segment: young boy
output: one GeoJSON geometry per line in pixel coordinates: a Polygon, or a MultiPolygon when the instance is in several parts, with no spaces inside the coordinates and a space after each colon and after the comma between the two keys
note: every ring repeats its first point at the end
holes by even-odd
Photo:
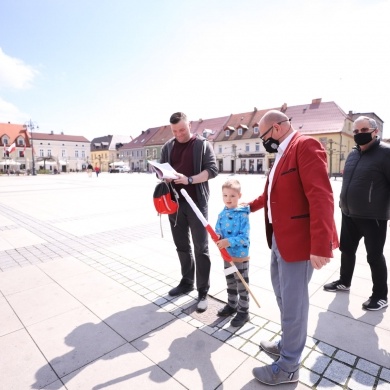
{"type": "MultiPolygon", "coordinates": [[[[219,214],[215,230],[219,238],[217,245],[219,249],[225,248],[231,257],[234,264],[243,277],[246,283],[249,283],[248,273],[249,269],[249,248],[250,244],[249,233],[249,215],[250,211],[249,206],[238,206],[238,202],[241,197],[241,186],[238,180],[230,179],[223,184],[222,189],[223,201],[225,205],[223,211],[219,214]]],[[[230,323],[233,327],[239,327],[245,324],[249,319],[249,294],[239,277],[234,273],[226,275],[228,299],[228,302],[225,307],[218,311],[218,316],[228,316],[237,313],[230,323]]],[[[228,268],[232,265],[224,260],[224,269],[228,268]]]]}

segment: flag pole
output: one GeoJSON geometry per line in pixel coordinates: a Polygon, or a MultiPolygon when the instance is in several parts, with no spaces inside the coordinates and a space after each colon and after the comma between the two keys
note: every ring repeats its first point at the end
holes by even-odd
{"type": "MultiPolygon", "coordinates": [[[[214,230],[207,221],[196,205],[183,187],[180,191],[195,213],[215,243],[218,241],[218,236],[214,230]]],[[[224,260],[230,264],[234,271],[240,279],[246,289],[254,300],[258,307],[261,308],[259,303],[241,274],[235,266],[234,263],[231,259],[231,257],[227,251],[225,247],[221,249],[219,249],[224,260]]]]}

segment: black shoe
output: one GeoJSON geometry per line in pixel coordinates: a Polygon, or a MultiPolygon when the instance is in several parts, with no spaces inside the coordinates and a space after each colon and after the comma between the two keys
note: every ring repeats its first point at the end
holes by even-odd
{"type": "Polygon", "coordinates": [[[226,317],[231,315],[237,312],[237,309],[230,306],[231,305],[226,304],[224,307],[217,312],[217,315],[221,317],[226,317]]]}
{"type": "Polygon", "coordinates": [[[381,299],[369,298],[367,301],[362,304],[363,309],[371,311],[375,311],[379,310],[388,306],[388,301],[384,299],[381,299]]]}
{"type": "Polygon", "coordinates": [[[342,284],[341,280],[337,280],[337,281],[332,282],[324,285],[323,288],[326,291],[332,292],[341,291],[348,291],[350,290],[350,286],[345,286],[347,285],[342,284]]]}
{"type": "Polygon", "coordinates": [[[207,310],[208,306],[207,293],[205,292],[199,292],[198,299],[197,307],[196,311],[199,313],[201,313],[207,310]]]}
{"type": "Polygon", "coordinates": [[[234,327],[240,327],[250,320],[249,314],[248,313],[244,313],[238,312],[234,318],[232,320],[230,324],[234,327]]]}
{"type": "Polygon", "coordinates": [[[170,290],[168,294],[171,296],[176,296],[190,292],[194,289],[194,288],[193,284],[182,283],[182,281],[178,286],[170,290]]]}

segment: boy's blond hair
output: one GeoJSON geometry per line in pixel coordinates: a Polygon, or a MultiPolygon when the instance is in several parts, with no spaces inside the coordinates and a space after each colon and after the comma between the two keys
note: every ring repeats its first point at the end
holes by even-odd
{"type": "Polygon", "coordinates": [[[241,193],[241,185],[239,181],[235,179],[229,179],[222,185],[222,189],[226,188],[234,190],[239,193],[241,193]]]}

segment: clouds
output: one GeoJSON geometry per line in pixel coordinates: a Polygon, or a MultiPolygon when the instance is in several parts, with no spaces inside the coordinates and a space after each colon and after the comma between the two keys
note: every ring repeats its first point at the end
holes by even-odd
{"type": "Polygon", "coordinates": [[[33,81],[35,77],[38,73],[33,67],[24,63],[19,59],[8,56],[0,47],[0,88],[25,89],[31,87],[33,81]]]}

